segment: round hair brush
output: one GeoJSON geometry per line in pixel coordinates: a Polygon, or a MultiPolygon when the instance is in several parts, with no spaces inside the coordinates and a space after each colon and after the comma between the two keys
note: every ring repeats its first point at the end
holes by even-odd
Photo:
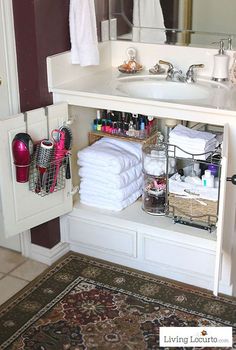
{"type": "Polygon", "coordinates": [[[54,150],[52,141],[47,139],[43,139],[37,147],[36,156],[36,168],[38,171],[38,178],[35,190],[36,193],[39,193],[41,190],[46,184],[47,170],[49,167],[53,157],[54,150]]]}
{"type": "Polygon", "coordinates": [[[51,134],[52,138],[54,142],[54,155],[55,169],[54,173],[53,182],[49,190],[50,193],[54,192],[56,186],[58,174],[65,155],[65,135],[64,131],[58,129],[54,129],[51,134]]]}
{"type": "Polygon", "coordinates": [[[66,155],[66,170],[65,177],[66,179],[70,179],[71,177],[70,167],[69,152],[71,150],[72,146],[72,142],[73,138],[71,129],[68,126],[64,125],[60,127],[59,130],[64,132],[65,136],[65,140],[64,147],[67,152],[66,155]]]}

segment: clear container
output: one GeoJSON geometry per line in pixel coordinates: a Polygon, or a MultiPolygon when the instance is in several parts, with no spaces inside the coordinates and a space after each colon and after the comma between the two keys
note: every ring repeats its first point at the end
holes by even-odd
{"type": "Polygon", "coordinates": [[[144,183],[142,201],[142,207],[144,211],[150,214],[155,215],[165,215],[166,205],[167,175],[166,177],[167,169],[167,149],[165,144],[161,143],[156,145],[143,146],[143,163],[144,183]]]}

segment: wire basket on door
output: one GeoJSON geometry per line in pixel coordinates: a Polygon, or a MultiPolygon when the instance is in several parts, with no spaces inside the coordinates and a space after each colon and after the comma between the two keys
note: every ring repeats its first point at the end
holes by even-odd
{"type": "Polygon", "coordinates": [[[48,164],[47,168],[43,168],[38,166],[36,162],[36,156],[31,164],[30,168],[29,185],[30,190],[35,193],[43,197],[55,192],[59,191],[65,188],[65,184],[66,182],[65,178],[66,168],[68,164],[69,160],[68,154],[67,156],[53,160],[48,164]]]}

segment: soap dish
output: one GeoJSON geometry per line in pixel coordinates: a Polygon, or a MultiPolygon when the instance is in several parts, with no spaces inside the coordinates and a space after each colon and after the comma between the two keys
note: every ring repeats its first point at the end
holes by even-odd
{"type": "Polygon", "coordinates": [[[164,69],[158,64],[157,63],[154,67],[149,69],[149,73],[158,75],[159,74],[163,74],[165,73],[165,69],[164,69]]]}

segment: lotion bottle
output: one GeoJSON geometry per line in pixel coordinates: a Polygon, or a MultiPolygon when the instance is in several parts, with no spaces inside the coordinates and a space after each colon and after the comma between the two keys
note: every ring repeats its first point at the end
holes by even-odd
{"type": "Polygon", "coordinates": [[[224,43],[223,39],[219,41],[220,46],[219,51],[214,57],[214,66],[212,76],[212,80],[217,81],[228,81],[228,71],[229,61],[229,57],[225,52],[224,47],[224,43]]]}
{"type": "Polygon", "coordinates": [[[212,175],[210,170],[205,170],[205,174],[202,177],[202,185],[205,187],[213,188],[214,186],[214,176],[212,175]]]}

